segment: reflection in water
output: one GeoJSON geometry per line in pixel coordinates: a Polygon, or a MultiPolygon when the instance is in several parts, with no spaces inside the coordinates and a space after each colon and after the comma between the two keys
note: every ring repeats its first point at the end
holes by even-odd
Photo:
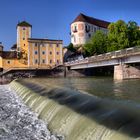
{"type": "Polygon", "coordinates": [[[92,77],[90,78],[52,78],[48,78],[40,79],[38,78],[30,80],[44,85],[46,85],[44,84],[57,85],[62,87],[69,88],[75,90],[83,91],[93,95],[96,96],[103,98],[118,99],[116,100],[120,99],[131,100],[140,102],[140,84],[140,80],[133,80],[115,81],[110,78],[104,78],[106,77],[100,78],[92,78],[92,77]]]}

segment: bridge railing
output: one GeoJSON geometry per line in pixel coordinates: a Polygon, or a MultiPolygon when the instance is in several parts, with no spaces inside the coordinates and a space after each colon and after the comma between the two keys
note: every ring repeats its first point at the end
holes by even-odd
{"type": "Polygon", "coordinates": [[[72,60],[65,63],[65,65],[73,65],[77,64],[81,63],[79,64],[86,63],[95,62],[105,60],[115,59],[117,58],[126,57],[132,55],[140,54],[140,46],[136,46],[138,47],[125,48],[127,49],[119,50],[115,51],[106,53],[104,54],[96,55],[89,57],[84,58],[79,60],[80,59],[74,60],[72,60]]]}

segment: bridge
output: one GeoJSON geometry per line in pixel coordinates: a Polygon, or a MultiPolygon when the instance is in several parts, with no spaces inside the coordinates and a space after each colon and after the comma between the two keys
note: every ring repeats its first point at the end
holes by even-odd
{"type": "Polygon", "coordinates": [[[121,50],[111,52],[103,54],[97,55],[96,55],[82,59],[78,59],[72,60],[68,62],[65,63],[65,66],[70,68],[71,70],[82,69],[92,68],[97,67],[114,66],[114,79],[123,79],[136,78],[140,78],[140,69],[137,65],[137,67],[133,67],[129,65],[132,64],[140,63],[140,46],[136,46],[138,47],[134,47],[121,50]]]}

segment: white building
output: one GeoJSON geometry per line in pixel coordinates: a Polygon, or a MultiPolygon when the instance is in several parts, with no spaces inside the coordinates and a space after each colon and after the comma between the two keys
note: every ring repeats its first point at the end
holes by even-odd
{"type": "Polygon", "coordinates": [[[71,43],[75,46],[81,45],[86,43],[97,30],[101,30],[105,33],[109,32],[107,28],[110,23],[110,22],[105,21],[90,17],[83,14],[79,14],[76,18],[71,24],[71,43]]]}

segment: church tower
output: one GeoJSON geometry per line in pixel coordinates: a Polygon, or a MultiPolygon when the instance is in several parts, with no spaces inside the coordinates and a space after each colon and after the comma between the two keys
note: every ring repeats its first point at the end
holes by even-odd
{"type": "Polygon", "coordinates": [[[28,54],[28,38],[31,38],[31,33],[32,25],[31,25],[25,21],[23,21],[17,24],[17,51],[24,52],[28,54]]]}

